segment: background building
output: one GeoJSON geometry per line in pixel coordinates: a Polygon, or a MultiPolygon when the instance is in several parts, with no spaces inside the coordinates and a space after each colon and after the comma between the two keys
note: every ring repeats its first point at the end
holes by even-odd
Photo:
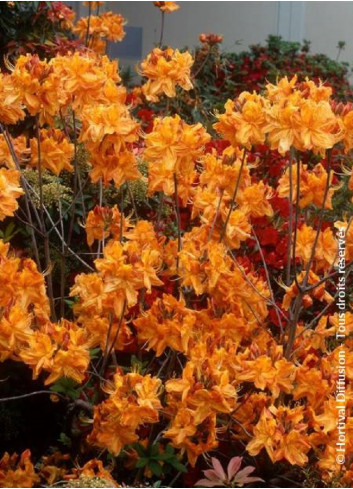
{"type": "MultiPolygon", "coordinates": [[[[201,32],[221,34],[224,36],[223,49],[229,51],[241,51],[251,44],[264,42],[269,34],[277,34],[290,41],[302,41],[306,39],[311,41],[311,53],[323,53],[335,59],[338,52],[337,45],[339,41],[346,41],[346,48],[340,55],[340,60],[349,62],[353,61],[353,2],[327,1],[290,1],[286,2],[256,1],[212,1],[208,2],[198,1],[180,2],[180,10],[166,15],[164,40],[165,44],[180,48],[187,46],[192,47],[198,42],[198,37],[201,32]]],[[[104,9],[121,13],[127,20],[127,34],[124,41],[115,45],[113,54],[120,58],[122,65],[134,65],[152,49],[159,39],[161,17],[152,1],[120,1],[118,2],[106,2],[104,9]]],[[[69,2],[80,16],[87,15],[87,8],[80,2],[69,2]]]]}

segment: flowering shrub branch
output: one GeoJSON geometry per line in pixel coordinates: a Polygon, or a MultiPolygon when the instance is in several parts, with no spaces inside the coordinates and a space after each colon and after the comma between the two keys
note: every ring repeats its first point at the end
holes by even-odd
{"type": "MultiPolygon", "coordinates": [[[[317,484],[349,484],[353,472],[352,353],[353,316],[351,310],[353,249],[352,190],[353,109],[351,103],[336,103],[330,87],[311,80],[285,77],[266,85],[264,91],[243,91],[215,111],[215,123],[191,120],[175,108],[194,87],[192,54],[157,46],[141,64],[142,85],[128,92],[121,82],[117,63],[104,55],[107,40],[123,39],[121,16],[107,12],[99,15],[100,2],[90,2],[88,18],[79,20],[74,30],[87,47],[45,60],[33,54],[20,55],[0,77],[0,219],[4,228],[0,249],[0,361],[30,371],[34,382],[44,388],[0,398],[2,404],[50,396],[53,408],[64,405],[67,415],[57,447],[33,462],[29,449],[20,456],[5,453],[0,461],[0,485],[13,487],[94,482],[106,487],[141,483],[174,484],[182,476],[184,485],[239,487],[251,483],[284,484],[290,473],[303,486],[312,470],[317,484]],[[339,359],[343,350],[346,363],[346,460],[337,465],[335,449],[339,434],[336,395],[339,359]],[[340,314],[335,308],[340,270],[344,272],[347,297],[344,340],[339,342],[340,314]],[[163,106],[147,131],[136,113],[137,99],[148,107],[163,106]],[[340,251],[337,229],[345,232],[345,262],[340,251]],[[7,231],[7,222],[14,222],[19,232],[7,231]]],[[[156,2],[163,13],[177,9],[173,2],[156,2]]],[[[203,35],[210,49],[220,43],[217,36],[203,35]]],[[[202,61],[194,73],[203,71],[202,61]]]]}

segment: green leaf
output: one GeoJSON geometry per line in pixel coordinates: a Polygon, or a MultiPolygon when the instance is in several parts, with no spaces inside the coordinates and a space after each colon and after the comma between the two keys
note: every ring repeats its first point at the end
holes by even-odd
{"type": "Polygon", "coordinates": [[[59,437],[58,440],[60,442],[66,447],[70,448],[72,444],[72,442],[71,440],[66,434],[62,432],[59,437]]]}
{"type": "Polygon", "coordinates": [[[153,457],[157,455],[158,457],[159,453],[159,448],[158,444],[153,444],[150,449],[150,455],[153,457]]]}
{"type": "Polygon", "coordinates": [[[154,475],[158,476],[158,477],[162,475],[163,471],[163,469],[161,465],[157,462],[154,461],[150,461],[148,465],[149,468],[154,475]]]}
{"type": "Polygon", "coordinates": [[[98,348],[93,348],[89,350],[90,356],[91,359],[95,359],[98,358],[99,354],[101,351],[100,347],[96,347],[98,348]]]}
{"type": "Polygon", "coordinates": [[[148,464],[149,460],[147,458],[143,457],[139,459],[136,463],[136,468],[142,468],[146,466],[148,464]]]}
{"type": "Polygon", "coordinates": [[[63,377],[50,387],[50,390],[54,392],[64,394],[68,396],[70,398],[74,400],[78,399],[82,389],[80,387],[74,380],[64,377],[63,377]]]}
{"type": "Polygon", "coordinates": [[[137,452],[140,457],[144,457],[146,456],[146,452],[144,448],[141,444],[136,444],[135,443],[134,448],[137,452]]]}
{"type": "Polygon", "coordinates": [[[178,461],[176,460],[172,460],[168,462],[174,468],[180,472],[185,473],[187,472],[187,468],[178,461]]]}
{"type": "Polygon", "coordinates": [[[174,454],[166,453],[160,453],[162,454],[157,454],[159,455],[155,458],[161,461],[168,461],[174,457],[175,456],[174,454]]]}

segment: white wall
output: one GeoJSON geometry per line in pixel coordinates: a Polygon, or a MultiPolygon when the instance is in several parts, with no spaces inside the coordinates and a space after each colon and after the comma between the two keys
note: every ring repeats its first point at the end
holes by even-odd
{"type": "MultiPolygon", "coordinates": [[[[180,10],[165,15],[165,29],[164,42],[174,47],[194,46],[198,41],[199,34],[203,32],[224,34],[224,49],[239,49],[236,44],[239,40],[244,47],[250,44],[263,41],[269,33],[274,32],[276,28],[276,2],[228,2],[220,1],[202,2],[189,1],[180,3],[180,10]]],[[[161,16],[159,10],[154,6],[152,1],[144,2],[131,2],[124,1],[120,2],[109,2],[109,7],[119,12],[128,19],[129,24],[143,26],[143,50],[146,55],[159,39],[161,16]]]]}
{"type": "MultiPolygon", "coordinates": [[[[250,44],[264,42],[269,34],[281,35],[285,40],[300,41],[307,39],[312,41],[311,48],[312,53],[323,53],[335,58],[337,54],[336,44],[341,40],[346,41],[346,47],[340,56],[340,60],[353,63],[353,2],[333,1],[285,1],[281,2],[267,1],[180,1],[180,10],[166,15],[164,42],[173,47],[193,47],[198,41],[199,33],[210,32],[224,35],[223,49],[238,51],[246,49],[250,44]]],[[[160,26],[160,11],[149,1],[132,1],[106,2],[105,9],[121,13],[128,20],[128,25],[143,27],[143,57],[147,54],[159,40],[160,26]]],[[[67,2],[75,7],[79,15],[86,15],[87,9],[79,2],[67,2]]],[[[126,64],[134,64],[139,60],[130,60],[126,64]]]]}

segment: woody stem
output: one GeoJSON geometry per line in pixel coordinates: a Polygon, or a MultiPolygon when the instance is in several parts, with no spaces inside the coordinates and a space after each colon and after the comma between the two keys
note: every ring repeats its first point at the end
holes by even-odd
{"type": "Polygon", "coordinates": [[[162,46],[164,30],[164,29],[165,12],[161,10],[161,30],[160,34],[159,47],[161,48],[162,46]]]}
{"type": "Polygon", "coordinates": [[[285,283],[289,286],[291,282],[291,267],[292,245],[293,223],[293,173],[292,168],[293,170],[292,163],[293,165],[294,151],[291,147],[290,155],[288,172],[289,176],[289,218],[288,241],[287,255],[286,274],[286,278],[285,283]]]}
{"type": "MultiPolygon", "coordinates": [[[[175,198],[175,207],[177,223],[178,243],[178,253],[180,252],[181,248],[181,225],[180,212],[178,198],[179,200],[178,193],[178,183],[176,174],[174,172],[174,178],[175,198]]],[[[177,257],[177,271],[179,267],[179,257],[177,257]]]]}
{"type": "Polygon", "coordinates": [[[297,326],[302,307],[302,300],[307,291],[307,285],[310,271],[313,261],[321,230],[324,214],[325,205],[327,200],[330,184],[332,151],[328,149],[328,158],[327,177],[319,219],[316,235],[312,249],[310,258],[306,266],[305,275],[297,296],[290,310],[290,315],[288,339],[285,349],[285,357],[287,360],[291,357],[293,345],[295,341],[297,326]]]}
{"type": "Polygon", "coordinates": [[[41,229],[43,236],[43,241],[44,253],[46,269],[46,279],[49,299],[51,312],[51,315],[54,321],[56,321],[55,306],[52,277],[52,266],[50,252],[49,236],[46,230],[44,214],[43,191],[42,168],[41,150],[40,135],[39,118],[37,115],[36,124],[36,130],[38,158],[38,169],[39,191],[39,198],[41,225],[41,229]]]}
{"type": "Polygon", "coordinates": [[[90,26],[91,17],[92,9],[90,1],[89,3],[89,13],[88,17],[87,26],[86,36],[85,43],[86,47],[88,47],[89,36],[89,32],[90,26]]]}
{"type": "Polygon", "coordinates": [[[243,155],[237,178],[236,184],[234,190],[230,204],[228,213],[221,233],[219,241],[222,242],[225,235],[226,235],[226,231],[227,227],[233,208],[240,184],[241,177],[243,168],[244,167],[246,152],[246,148],[244,148],[243,153],[243,155]]]}
{"type": "Polygon", "coordinates": [[[38,269],[41,273],[42,270],[39,255],[38,247],[35,233],[36,229],[33,222],[30,206],[31,205],[36,213],[36,209],[31,197],[27,183],[24,177],[23,177],[18,159],[12,143],[10,135],[6,127],[2,127],[0,124],[0,130],[3,135],[10,152],[12,158],[15,164],[17,170],[19,171],[21,184],[24,190],[24,196],[26,211],[27,223],[29,227],[30,231],[33,250],[38,269]]]}

